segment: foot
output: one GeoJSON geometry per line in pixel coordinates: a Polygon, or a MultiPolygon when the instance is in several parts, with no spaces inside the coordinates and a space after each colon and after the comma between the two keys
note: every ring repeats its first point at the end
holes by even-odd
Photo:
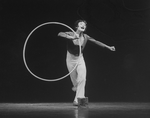
{"type": "Polygon", "coordinates": [[[73,106],[78,106],[78,104],[75,100],[73,103],[73,106]]]}
{"type": "Polygon", "coordinates": [[[88,97],[83,97],[85,98],[78,98],[78,107],[84,108],[88,108],[88,97]]]}

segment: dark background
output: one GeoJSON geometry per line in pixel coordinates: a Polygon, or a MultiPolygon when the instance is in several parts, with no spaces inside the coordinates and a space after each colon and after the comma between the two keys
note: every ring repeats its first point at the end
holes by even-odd
{"type": "MultiPolygon", "coordinates": [[[[24,64],[22,54],[24,43],[27,37],[32,30],[39,25],[46,22],[56,21],[64,23],[73,28],[74,26],[74,22],[79,19],[85,19],[88,23],[87,34],[92,37],[108,45],[114,45],[116,48],[116,52],[112,52],[105,48],[102,48],[90,42],[87,43],[87,46],[84,51],[84,55],[87,68],[87,73],[86,96],[88,96],[90,102],[150,102],[150,26],[150,5],[149,0],[0,0],[0,76],[0,102],[72,102],[74,98],[74,94],[71,89],[72,85],[69,77],[57,82],[47,82],[39,80],[31,75],[27,70],[24,64]]],[[[56,29],[67,31],[70,29],[66,28],[65,30],[63,26],[57,26],[52,29],[52,25],[40,28],[35,34],[35,37],[29,39],[29,42],[27,46],[27,55],[28,63],[34,72],[38,75],[49,78],[54,78],[60,75],[64,75],[60,72],[66,73],[67,69],[65,63],[66,50],[64,41],[55,43],[54,39],[49,40],[57,31],[56,29]],[[55,56],[57,60],[51,58],[55,56]],[[62,28],[55,28],[60,27],[62,28]]]]}

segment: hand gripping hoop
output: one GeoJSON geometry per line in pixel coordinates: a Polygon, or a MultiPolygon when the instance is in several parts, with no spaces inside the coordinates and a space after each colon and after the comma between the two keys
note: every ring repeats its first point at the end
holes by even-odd
{"type": "MultiPolygon", "coordinates": [[[[73,69],[67,74],[66,75],[59,78],[49,79],[51,78],[47,79],[49,78],[43,78],[38,76],[31,71],[28,66],[26,62],[25,55],[26,46],[29,39],[33,32],[39,28],[45,25],[54,24],[60,25],[64,26],[68,28],[73,32],[76,34],[76,33],[72,28],[67,25],[63,23],[57,22],[47,22],[45,23],[44,23],[40,25],[39,25],[30,32],[25,41],[23,49],[23,59],[25,66],[30,73],[32,75],[38,79],[40,80],[49,82],[62,80],[63,79],[72,73],[77,66],[78,65],[78,61],[77,63],[73,69]]],[[[79,60],[81,53],[81,47],[80,40],[78,40],[79,42],[79,56],[78,60],[79,60]]]]}

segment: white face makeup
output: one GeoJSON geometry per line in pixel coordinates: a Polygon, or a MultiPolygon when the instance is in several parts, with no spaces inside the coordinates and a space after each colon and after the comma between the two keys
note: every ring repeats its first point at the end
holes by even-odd
{"type": "Polygon", "coordinates": [[[81,31],[85,31],[86,27],[86,24],[83,22],[79,22],[78,24],[78,28],[77,29],[81,31]]]}

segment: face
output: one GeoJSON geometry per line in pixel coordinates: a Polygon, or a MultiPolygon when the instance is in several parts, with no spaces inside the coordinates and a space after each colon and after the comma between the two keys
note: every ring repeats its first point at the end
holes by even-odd
{"type": "Polygon", "coordinates": [[[83,22],[79,22],[78,25],[77,29],[83,32],[83,30],[84,32],[86,28],[86,24],[83,22]]]}

